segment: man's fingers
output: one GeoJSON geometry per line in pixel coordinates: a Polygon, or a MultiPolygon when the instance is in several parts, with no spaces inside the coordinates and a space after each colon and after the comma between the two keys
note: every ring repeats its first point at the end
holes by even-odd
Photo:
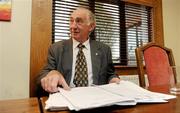
{"type": "Polygon", "coordinates": [[[63,77],[61,77],[61,79],[59,81],[59,85],[62,85],[63,89],[68,90],[70,90],[70,88],[63,77]]]}
{"type": "Polygon", "coordinates": [[[56,78],[47,77],[42,79],[41,78],[41,83],[42,87],[45,91],[53,93],[51,92],[56,92],[59,90],[57,88],[58,80],[54,79],[56,78]]]}
{"type": "Polygon", "coordinates": [[[57,92],[58,90],[57,86],[58,84],[58,79],[53,78],[51,81],[50,88],[51,92],[57,92]]]}
{"type": "Polygon", "coordinates": [[[45,87],[47,87],[46,83],[46,79],[44,78],[41,79],[41,84],[42,88],[46,91],[47,88],[45,87]]]}
{"type": "Polygon", "coordinates": [[[113,78],[108,82],[111,83],[120,83],[120,79],[118,78],[113,78]]]}
{"type": "Polygon", "coordinates": [[[54,71],[50,71],[48,74],[48,75],[41,79],[41,84],[43,89],[48,92],[53,93],[53,92],[57,92],[58,90],[57,86],[60,85],[66,90],[70,90],[70,88],[66,82],[64,78],[61,74],[62,73],[57,72],[59,71],[52,70],[54,71]]]}

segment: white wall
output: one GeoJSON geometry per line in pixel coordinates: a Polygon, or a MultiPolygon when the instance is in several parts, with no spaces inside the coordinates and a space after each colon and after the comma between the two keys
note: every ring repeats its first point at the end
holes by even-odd
{"type": "Polygon", "coordinates": [[[23,98],[29,97],[29,79],[30,51],[30,43],[31,23],[31,5],[32,0],[12,0],[12,15],[11,22],[6,22],[0,21],[0,100],[4,99],[23,98]]]}
{"type": "Polygon", "coordinates": [[[180,49],[180,20],[179,22],[180,18],[180,9],[179,11],[180,4],[180,0],[162,0],[163,4],[162,3],[163,7],[163,13],[164,29],[164,33],[165,45],[173,50],[173,53],[174,55],[177,68],[178,76],[178,81],[180,82],[180,52],[179,47],[180,49]]]}

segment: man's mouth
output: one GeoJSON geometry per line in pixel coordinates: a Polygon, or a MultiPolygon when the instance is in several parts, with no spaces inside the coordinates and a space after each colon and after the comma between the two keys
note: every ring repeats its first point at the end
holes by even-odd
{"type": "Polygon", "coordinates": [[[77,34],[80,32],[72,32],[72,34],[76,35],[77,34]]]}

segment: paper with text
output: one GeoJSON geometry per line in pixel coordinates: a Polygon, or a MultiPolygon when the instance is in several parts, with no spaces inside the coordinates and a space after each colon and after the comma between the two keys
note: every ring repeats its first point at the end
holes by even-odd
{"type": "Polygon", "coordinates": [[[87,87],[79,87],[73,88],[69,91],[59,88],[59,92],[50,95],[46,103],[45,109],[52,109],[59,110],[67,108],[70,110],[76,110],[76,111],[85,109],[89,109],[113,105],[136,105],[136,103],[162,103],[167,102],[168,99],[172,99],[177,97],[173,95],[163,94],[149,91],[145,89],[144,89],[137,85],[131,82],[120,80],[122,81],[118,84],[114,83],[103,85],[87,87]]]}

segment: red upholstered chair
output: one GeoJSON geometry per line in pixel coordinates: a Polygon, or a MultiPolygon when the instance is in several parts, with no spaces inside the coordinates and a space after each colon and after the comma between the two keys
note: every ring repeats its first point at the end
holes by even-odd
{"type": "Polygon", "coordinates": [[[145,79],[145,74],[147,74],[147,78],[149,83],[149,86],[158,85],[169,84],[171,85],[177,82],[176,77],[176,72],[175,68],[171,68],[175,66],[175,62],[173,57],[172,50],[168,48],[161,46],[152,42],[149,43],[141,47],[136,48],[135,52],[136,52],[137,67],[138,69],[139,78],[140,86],[144,87],[146,86],[145,79]]]}

